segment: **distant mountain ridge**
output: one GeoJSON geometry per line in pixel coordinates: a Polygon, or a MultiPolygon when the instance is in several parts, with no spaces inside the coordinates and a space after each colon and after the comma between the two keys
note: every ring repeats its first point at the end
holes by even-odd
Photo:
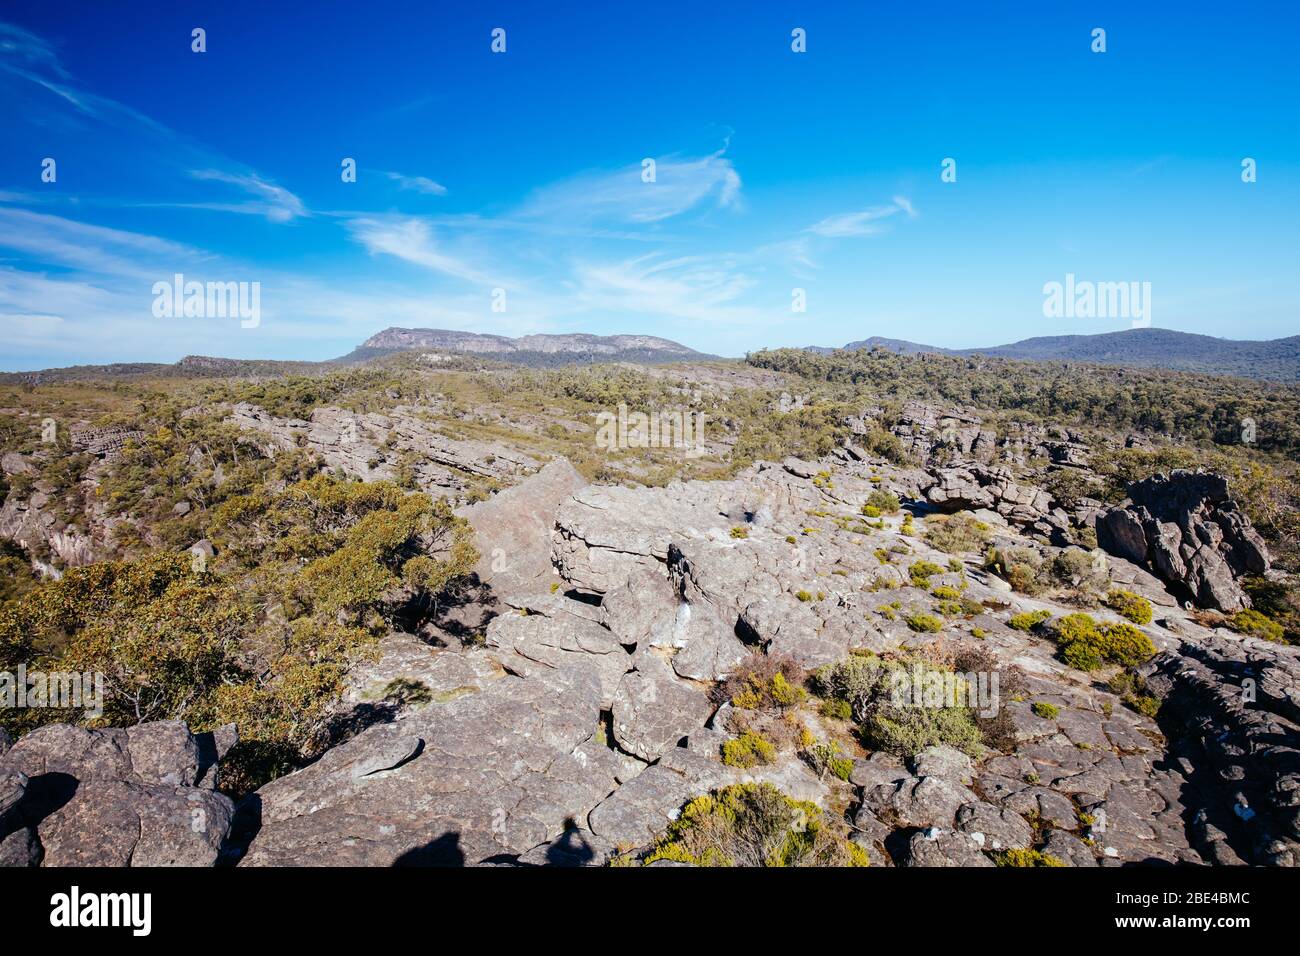
{"type": "MultiPolygon", "coordinates": [[[[175,363],[130,362],[0,373],[0,383],[30,383],[138,376],[179,377],[276,377],[295,374],[317,374],[342,365],[355,365],[422,350],[464,357],[463,361],[499,362],[541,368],[577,364],[614,363],[658,364],[719,359],[665,338],[647,335],[537,334],[518,337],[451,330],[391,327],[370,337],[349,354],[329,361],[237,359],[189,355],[175,363]]],[[[988,348],[952,349],[878,336],[850,342],[841,348],[806,346],[805,351],[821,354],[879,348],[907,355],[931,353],[959,356],[980,355],[1030,361],[1056,361],[1154,368],[1300,384],[1300,335],[1265,341],[1233,340],[1166,329],[1147,328],[1097,334],[1036,337],[988,348]]]]}
{"type": "Polygon", "coordinates": [[[370,337],[348,356],[344,356],[340,361],[364,360],[385,354],[419,349],[477,355],[485,358],[533,366],[545,366],[591,362],[619,362],[662,363],[717,357],[696,351],[672,340],[650,335],[535,334],[514,338],[508,336],[455,330],[390,327],[370,337]]]}
{"type": "Polygon", "coordinates": [[[1300,335],[1265,341],[1233,340],[1167,329],[1143,328],[1096,334],[1036,337],[1001,346],[965,349],[949,349],[894,339],[875,337],[847,343],[842,350],[851,351],[879,347],[902,354],[935,353],[964,356],[981,355],[1015,359],[1125,365],[1290,382],[1300,381],[1300,335]]]}

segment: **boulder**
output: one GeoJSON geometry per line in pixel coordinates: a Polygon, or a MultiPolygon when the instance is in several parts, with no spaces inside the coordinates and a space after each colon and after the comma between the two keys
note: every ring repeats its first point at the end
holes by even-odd
{"type": "Polygon", "coordinates": [[[471,523],[480,546],[481,557],[476,570],[480,580],[490,585],[495,596],[514,607],[522,606],[537,595],[547,593],[557,579],[551,561],[551,541],[557,511],[561,503],[588,484],[566,459],[561,458],[548,463],[534,475],[486,500],[467,506],[458,512],[471,523]]]}
{"type": "Polygon", "coordinates": [[[713,713],[714,708],[704,691],[675,679],[648,675],[638,670],[624,675],[613,703],[613,734],[620,747],[647,761],[653,761],[669,748],[675,747],[680,739],[701,728],[713,713]]]}
{"type": "Polygon", "coordinates": [[[904,858],[900,861],[902,865],[910,867],[990,867],[994,865],[984,854],[982,844],[970,834],[940,827],[931,827],[911,835],[904,858]]]}
{"type": "Polygon", "coordinates": [[[65,724],[50,725],[27,734],[0,758],[0,803],[10,803],[0,818],[0,858],[13,865],[82,866],[213,866],[230,831],[234,808],[228,798],[210,789],[216,774],[209,774],[201,744],[179,721],[162,721],[121,729],[91,731],[65,724]]]}
{"type": "Polygon", "coordinates": [[[618,755],[595,739],[602,707],[601,653],[582,649],[592,638],[575,634],[570,642],[543,623],[536,631],[501,632],[501,648],[460,652],[469,657],[499,658],[507,675],[484,684],[478,692],[437,699],[393,722],[373,725],[331,749],[312,765],[267,784],[248,799],[240,810],[255,823],[241,865],[459,865],[517,858],[559,837],[617,787],[618,755]]]}

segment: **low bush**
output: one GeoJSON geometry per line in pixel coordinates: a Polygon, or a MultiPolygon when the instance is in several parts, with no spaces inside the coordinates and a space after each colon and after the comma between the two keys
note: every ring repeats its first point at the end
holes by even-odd
{"type": "Polygon", "coordinates": [[[1078,548],[1069,548],[1056,554],[1047,566],[1047,575],[1051,584],[1086,594],[1104,589],[1109,583],[1109,569],[1104,560],[1098,561],[1090,553],[1078,548]]]}
{"type": "Polygon", "coordinates": [[[927,560],[918,560],[911,565],[908,572],[912,583],[919,587],[928,589],[930,585],[929,578],[933,575],[941,574],[945,570],[940,566],[927,560]]]}
{"type": "Polygon", "coordinates": [[[984,566],[1005,579],[1016,592],[1031,595],[1040,594],[1047,586],[1040,578],[1042,563],[1038,555],[1032,550],[1025,548],[1012,548],[1003,550],[991,548],[986,551],[984,566]]]}
{"type": "Polygon", "coordinates": [[[715,686],[714,697],[716,703],[730,701],[734,707],[751,710],[788,708],[806,700],[807,694],[802,685],[802,671],[793,659],[784,655],[753,654],[726,680],[715,686]]]}
{"type": "Polygon", "coordinates": [[[722,762],[727,766],[741,768],[751,768],[760,764],[764,765],[772,763],[776,757],[776,749],[773,744],[760,735],[752,731],[747,731],[739,737],[726,741],[722,746],[722,762]]]}
{"type": "Polygon", "coordinates": [[[1086,671],[1096,670],[1107,661],[1133,667],[1147,660],[1157,652],[1150,639],[1136,627],[1126,622],[1110,622],[1099,625],[1090,615],[1074,612],[1059,619],[1052,625],[1053,635],[1058,644],[1061,659],[1071,666],[1086,671]]]}
{"type": "Polygon", "coordinates": [[[958,513],[950,515],[936,515],[929,518],[924,538],[933,548],[950,553],[978,551],[985,547],[989,539],[990,526],[968,514],[958,513]]]}
{"type": "Polygon", "coordinates": [[[1033,704],[1031,708],[1034,714],[1042,718],[1052,720],[1058,717],[1060,712],[1058,707],[1048,702],[1042,701],[1038,701],[1033,704]]]}
{"type": "Polygon", "coordinates": [[[911,630],[924,633],[934,633],[942,630],[943,622],[939,617],[923,612],[913,612],[905,615],[903,619],[911,630]]]}
{"type": "Polygon", "coordinates": [[[1233,630],[1275,642],[1283,642],[1283,626],[1273,621],[1257,610],[1251,609],[1244,609],[1236,612],[1229,618],[1228,623],[1233,630]]]}
{"type": "Polygon", "coordinates": [[[901,504],[899,498],[894,494],[878,488],[870,493],[863,507],[864,515],[867,508],[874,508],[878,514],[895,514],[900,510],[901,504]]]}
{"type": "MultiPolygon", "coordinates": [[[[1010,709],[1001,705],[1005,701],[1020,697],[1027,691],[1028,681],[1025,672],[1018,666],[1005,664],[992,652],[978,644],[960,644],[953,649],[950,660],[953,671],[962,674],[987,675],[988,686],[992,691],[992,674],[997,676],[996,707],[979,707],[971,712],[985,746],[1007,753],[1013,752],[1019,744],[1014,718],[1010,709]]],[[[973,631],[973,637],[981,636],[973,631]]]]}
{"type": "Polygon", "coordinates": [[[1144,679],[1129,669],[1115,675],[1108,683],[1112,692],[1120,696],[1125,705],[1137,712],[1151,718],[1156,717],[1162,704],[1160,699],[1149,693],[1144,679]]]}
{"type": "Polygon", "coordinates": [[[840,819],[826,814],[812,802],[794,800],[769,784],[736,784],[690,801],[644,859],[645,863],[666,860],[701,866],[783,867],[790,866],[868,866],[867,852],[848,840],[847,826],[840,819]]]}
{"type": "Polygon", "coordinates": [[[1011,616],[1007,622],[1009,627],[1022,631],[1029,631],[1051,618],[1051,613],[1043,608],[1030,612],[1024,612],[1011,616]]]}
{"type": "Polygon", "coordinates": [[[1055,857],[1037,850],[1013,848],[993,853],[994,863],[1000,867],[1065,867],[1064,863],[1055,857]]]}
{"type": "Polygon", "coordinates": [[[842,756],[839,744],[833,740],[823,744],[815,744],[804,751],[804,758],[819,777],[824,777],[828,773],[847,782],[852,771],[854,763],[852,759],[842,756]]]}
{"type": "Polygon", "coordinates": [[[982,753],[981,734],[967,705],[970,694],[964,680],[950,670],[918,658],[888,659],[871,654],[855,654],[842,661],[819,669],[814,676],[814,686],[820,696],[848,704],[854,719],[858,722],[863,743],[871,749],[886,751],[907,758],[931,745],[949,745],[976,757],[982,753]],[[931,691],[935,692],[937,706],[923,706],[917,698],[929,703],[931,691]]]}
{"type": "Polygon", "coordinates": [[[1151,603],[1146,599],[1132,592],[1116,588],[1109,591],[1105,600],[1106,605],[1119,614],[1135,624],[1142,625],[1149,624],[1153,617],[1153,611],[1151,603]]]}

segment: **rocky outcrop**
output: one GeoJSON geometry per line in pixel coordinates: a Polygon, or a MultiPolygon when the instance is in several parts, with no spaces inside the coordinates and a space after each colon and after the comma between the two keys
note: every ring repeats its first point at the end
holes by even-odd
{"type": "MultiPolygon", "coordinates": [[[[224,838],[225,857],[249,865],[380,865],[449,864],[594,865],[653,842],[692,797],[731,783],[764,781],[843,818],[875,862],[908,866],[987,866],[1006,849],[1035,848],[1072,866],[1220,862],[1293,863],[1300,789],[1295,748],[1300,673],[1292,649],[1213,634],[1171,603],[1145,631],[1163,653],[1145,674],[1150,690],[1166,701],[1157,724],[1098,682],[1060,662],[1054,642],[1008,626],[1011,614],[1043,608],[1058,616],[1073,609],[1016,594],[969,555],[949,555],[930,546],[923,507],[904,528],[901,514],[866,520],[860,506],[877,487],[900,492],[913,472],[867,461],[833,458],[755,465],[729,481],[676,483],[665,488],[586,486],[556,462],[504,498],[467,509],[485,556],[496,546],[520,559],[517,575],[484,568],[509,603],[474,638],[434,647],[407,633],[384,637],[377,660],[354,668],[331,726],[331,744],[316,762],[264,786],[240,805],[236,835],[183,843],[162,827],[179,793],[216,795],[182,728],[102,732],[41,730],[0,755],[0,854],[6,859],[213,859],[224,838]],[[812,701],[763,714],[733,704],[716,684],[770,654],[799,671],[840,660],[855,649],[930,655],[978,654],[978,670],[1020,682],[991,703],[985,752],[930,746],[907,760],[869,749],[812,701]],[[723,763],[722,748],[752,719],[780,744],[773,762],[744,768],[723,763]],[[79,786],[60,806],[32,796],[61,772],[54,755],[69,755],[79,786]],[[842,744],[848,763],[830,774],[790,739],[842,744]],[[939,633],[904,623],[913,610],[944,617],[939,633]],[[1232,700],[1234,680],[1248,676],[1262,705],[1232,700]],[[935,566],[922,588],[908,571],[921,560],[935,566]],[[128,838],[127,820],[140,820],[151,837],[128,838]],[[97,827],[110,834],[100,847],[84,840],[97,827]],[[961,601],[940,601],[939,586],[960,591],[961,601]]],[[[966,473],[999,545],[1026,546],[1038,505],[1004,474],[976,465],[966,473]]],[[[1156,581],[1129,561],[1114,561],[1118,581],[1145,588],[1156,581]]]]}
{"type": "Polygon", "coordinates": [[[1271,564],[1265,544],[1229,495],[1227,479],[1217,474],[1176,470],[1167,476],[1160,474],[1131,485],[1127,504],[1104,513],[1097,521],[1098,546],[1129,561],[1151,567],[1158,576],[1201,606],[1227,611],[1250,607],[1250,599],[1237,581],[1244,574],[1263,574],[1271,564]]]}
{"type": "MultiPolygon", "coordinates": [[[[96,560],[98,551],[95,539],[78,531],[75,527],[61,525],[56,515],[47,509],[48,495],[38,488],[32,495],[21,500],[11,492],[0,506],[0,537],[14,541],[30,551],[39,553],[47,548],[50,554],[58,558],[64,565],[72,567],[88,564],[96,560]]],[[[36,566],[42,573],[58,575],[52,566],[37,562],[36,566]]]]}
{"type": "Polygon", "coordinates": [[[948,512],[985,509],[992,510],[1010,522],[1061,545],[1069,543],[1074,522],[1065,510],[1055,505],[1050,494],[1040,488],[1017,481],[1009,468],[973,465],[969,467],[934,468],[930,470],[930,483],[923,489],[927,502],[937,509],[948,512]]]}
{"type": "Polygon", "coordinates": [[[215,863],[232,824],[233,806],[228,798],[215,792],[217,749],[213,735],[194,736],[178,721],[142,724],[131,728],[91,731],[62,723],[32,731],[0,755],[0,863],[13,866],[207,866],[215,863]]]}
{"type": "Polygon", "coordinates": [[[551,561],[551,542],[556,513],[561,503],[588,484],[566,459],[558,459],[518,484],[486,500],[461,509],[459,513],[469,521],[482,545],[480,560],[476,570],[480,580],[489,585],[496,596],[512,606],[521,607],[545,592],[558,580],[551,561]]]}
{"type": "MultiPolygon", "coordinates": [[[[1028,465],[1034,459],[1045,459],[1058,466],[1087,467],[1090,449],[1083,435],[1070,429],[1013,421],[1004,425],[1001,433],[985,426],[980,414],[969,408],[943,406],[919,401],[907,401],[892,419],[888,430],[898,438],[909,456],[923,463],[1028,465]]],[[[866,434],[881,421],[888,420],[884,408],[871,407],[845,421],[854,435],[866,434]]]]}
{"type": "Polygon", "coordinates": [[[318,762],[263,787],[241,807],[253,831],[242,865],[358,865],[475,864],[519,856],[558,839],[574,821],[581,821],[615,786],[621,763],[616,753],[595,738],[605,691],[597,656],[554,647],[555,663],[538,662],[512,648],[509,652],[473,650],[465,654],[499,659],[500,677],[471,693],[447,697],[436,695],[424,706],[367,729],[325,753],[318,762]]]}
{"type": "Polygon", "coordinates": [[[1017,483],[1010,469],[972,467],[968,468],[934,469],[931,473],[934,481],[925,491],[927,501],[940,510],[951,511],[990,508],[1013,522],[1027,524],[1039,520],[1050,512],[1052,503],[1050,494],[1040,489],[1017,483]]]}
{"type": "Polygon", "coordinates": [[[686,359],[710,357],[670,340],[651,335],[620,335],[604,336],[580,333],[558,334],[535,334],[514,338],[505,336],[462,331],[419,328],[413,329],[393,327],[384,330],[367,339],[359,348],[385,350],[431,349],[487,355],[497,358],[508,358],[522,354],[568,354],[580,357],[599,358],[604,361],[639,359],[648,360],[642,353],[647,353],[659,361],[680,361],[686,359]]]}
{"type": "Polygon", "coordinates": [[[103,458],[113,459],[120,457],[127,442],[139,442],[145,434],[141,431],[121,428],[100,428],[88,426],[73,426],[70,430],[70,443],[74,449],[103,458]]]}
{"type": "Polygon", "coordinates": [[[403,452],[411,453],[416,482],[425,490],[463,489],[462,473],[509,482],[539,468],[541,463],[502,444],[493,442],[461,441],[445,437],[418,416],[418,409],[397,405],[388,416],[375,413],[356,414],[332,407],[314,408],[310,421],[279,418],[248,402],[233,405],[230,421],[239,427],[264,433],[278,450],[305,447],[321,455],[328,466],[366,480],[393,479],[403,452]]]}
{"type": "Polygon", "coordinates": [[[1174,751],[1201,793],[1201,806],[1190,823],[1205,857],[1217,863],[1300,866],[1300,650],[1252,638],[1216,636],[1183,643],[1176,653],[1162,653],[1143,668],[1149,690],[1163,698],[1162,723],[1170,729],[1174,751]]]}

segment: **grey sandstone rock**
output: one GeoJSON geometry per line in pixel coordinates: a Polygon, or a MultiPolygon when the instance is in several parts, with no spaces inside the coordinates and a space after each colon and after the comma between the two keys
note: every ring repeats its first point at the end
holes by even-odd
{"type": "Polygon", "coordinates": [[[1134,483],[1129,489],[1130,502],[1106,512],[1096,522],[1099,546],[1140,566],[1150,566],[1162,579],[1189,596],[1201,606],[1228,611],[1249,607],[1251,602],[1237,579],[1246,574],[1262,574],[1270,568],[1270,558],[1263,541],[1230,497],[1226,479],[1216,474],[1176,470],[1167,476],[1162,474],[1134,483]]]}
{"type": "Polygon", "coordinates": [[[27,734],[0,758],[0,774],[10,781],[25,778],[25,785],[0,822],[3,835],[0,857],[12,865],[87,866],[207,866],[215,863],[232,826],[233,807],[229,799],[198,783],[205,776],[200,747],[193,735],[180,722],[156,722],[121,730],[90,731],[64,724],[49,725],[27,734]]]}
{"type": "Polygon", "coordinates": [[[903,865],[910,867],[990,867],[994,865],[981,851],[985,848],[970,834],[940,827],[932,827],[913,834],[908,844],[903,865]]]}
{"type": "Polygon", "coordinates": [[[613,702],[613,734],[619,745],[630,753],[648,761],[653,761],[670,748],[676,746],[680,739],[703,726],[715,710],[708,697],[702,690],[671,678],[649,676],[635,670],[623,677],[613,702]]]}
{"type": "Polygon", "coordinates": [[[588,484],[566,459],[557,459],[517,484],[500,492],[488,499],[465,507],[459,513],[469,521],[482,545],[477,571],[479,578],[490,585],[495,595],[512,606],[524,606],[532,597],[547,592],[558,579],[549,560],[556,513],[561,503],[588,484]]]}

